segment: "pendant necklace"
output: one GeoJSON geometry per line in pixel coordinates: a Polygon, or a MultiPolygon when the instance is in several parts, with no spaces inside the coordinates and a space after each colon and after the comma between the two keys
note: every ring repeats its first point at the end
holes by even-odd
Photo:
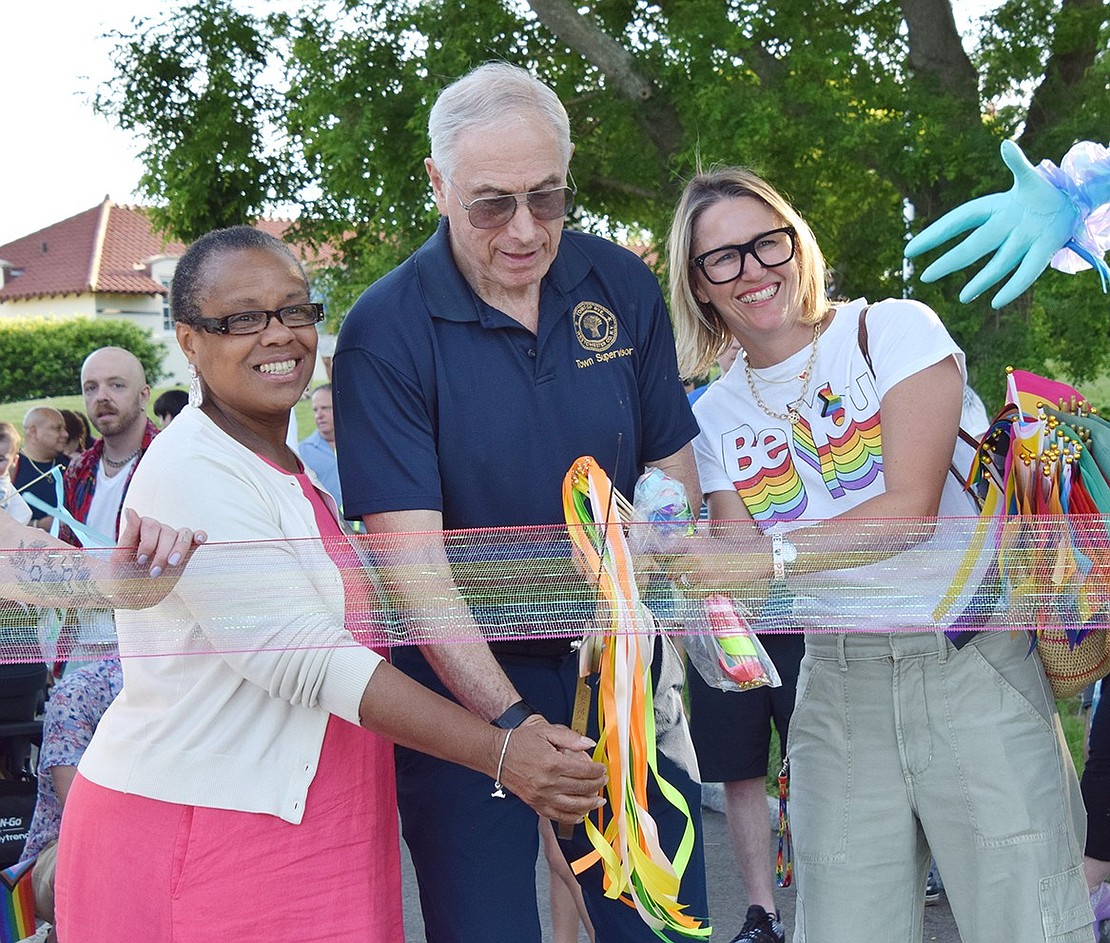
{"type": "Polygon", "coordinates": [[[767,415],[781,421],[787,421],[793,425],[801,420],[800,407],[810,386],[821,332],[821,321],[814,325],[814,333],[809,356],[801,378],[803,382],[797,397],[787,405],[787,410],[784,414],[773,410],[764,402],[759,393],[755,381],[755,375],[750,365],[746,349],[741,350],[746,378],[753,398],[757,406],[767,415]]]}
{"type": "Polygon", "coordinates": [[[48,475],[56,462],[48,460],[49,463],[45,469],[40,466],[37,462],[24,453],[23,456],[29,462],[37,473],[39,478],[42,478],[48,475]]]}

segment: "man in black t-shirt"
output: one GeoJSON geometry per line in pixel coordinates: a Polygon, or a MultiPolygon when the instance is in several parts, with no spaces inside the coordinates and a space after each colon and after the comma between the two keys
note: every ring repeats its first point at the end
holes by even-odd
{"type": "MultiPolygon", "coordinates": [[[[56,466],[64,469],[68,463],[62,450],[68,439],[63,415],[56,409],[44,405],[29,409],[23,420],[24,442],[12,480],[16,489],[26,494],[30,494],[49,505],[56,506],[58,502],[55,480],[49,471],[56,466]]],[[[32,525],[49,531],[54,518],[32,505],[32,525]]]]}

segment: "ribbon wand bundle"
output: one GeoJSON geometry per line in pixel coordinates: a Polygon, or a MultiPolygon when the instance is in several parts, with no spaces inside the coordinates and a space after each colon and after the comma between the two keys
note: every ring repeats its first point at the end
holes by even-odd
{"type": "MultiPolygon", "coordinates": [[[[978,543],[994,553],[993,569],[998,575],[1009,623],[1030,630],[1056,697],[1068,697],[1110,671],[1110,599],[1105,590],[1110,569],[1110,540],[1104,518],[1110,511],[1110,426],[1088,409],[1081,394],[1071,386],[1023,371],[1007,369],[1008,403],[983,438],[969,477],[969,486],[983,496],[982,522],[967,556],[981,552],[978,543]]],[[[956,595],[951,589],[945,603],[956,595]]]]}
{"type": "MultiPolygon", "coordinates": [[[[594,759],[607,766],[609,803],[597,812],[597,823],[587,817],[584,826],[595,851],[571,864],[577,874],[600,862],[606,896],[633,905],[646,924],[662,939],[665,930],[707,940],[712,928],[687,914],[678,900],[681,879],[694,848],[694,828],[690,810],[681,792],[661,777],[657,770],[651,661],[657,631],[650,613],[642,604],[634,576],[632,557],[619,518],[596,520],[594,514],[607,514],[614,501],[610,480],[591,457],[581,457],[572,466],[563,480],[564,511],[576,561],[588,579],[596,580],[601,618],[606,621],[599,660],[598,733],[594,759]],[[685,815],[687,824],[672,861],[659,843],[658,828],[648,808],[648,778],[653,777],[663,798],[685,815]]],[[[593,656],[586,642],[580,654],[587,672],[593,656]]]]}

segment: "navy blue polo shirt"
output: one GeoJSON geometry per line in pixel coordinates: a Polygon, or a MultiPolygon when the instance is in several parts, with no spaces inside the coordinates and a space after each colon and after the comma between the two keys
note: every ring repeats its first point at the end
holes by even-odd
{"type": "Polygon", "coordinates": [[[337,448],[345,512],[351,519],[378,512],[422,509],[441,510],[445,529],[562,523],[561,481],[574,459],[591,454],[629,498],[645,463],[670,456],[699,432],[678,376],[673,334],[658,282],[643,262],[629,251],[592,235],[565,231],[555,260],[542,282],[537,335],[477,297],[455,265],[445,223],[412,257],[365,291],[342,324],[333,363],[337,448]]]}

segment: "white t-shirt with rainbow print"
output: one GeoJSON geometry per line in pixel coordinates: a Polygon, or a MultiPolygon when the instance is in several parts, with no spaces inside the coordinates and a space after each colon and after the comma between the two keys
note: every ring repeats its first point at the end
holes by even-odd
{"type": "MultiPolygon", "coordinates": [[[[785,532],[842,514],[884,490],[880,398],[900,381],[952,355],[966,377],[964,356],[934,312],[919,302],[897,299],[876,302],[867,311],[868,347],[875,373],[868,367],[859,343],[859,314],[867,302],[863,298],[839,306],[821,336],[807,394],[799,406],[800,420],[796,425],[767,415],[753,400],[742,362],[711,386],[693,407],[702,431],[693,444],[704,493],[735,490],[761,527],[785,532]]],[[[828,571],[791,578],[795,618],[804,628],[829,630],[910,628],[945,629],[951,618],[934,619],[935,605],[952,583],[972,526],[973,508],[951,475],[941,501],[940,516],[961,518],[910,550],[877,564],[846,569],[831,558],[828,571]]],[[[753,371],[759,395],[772,411],[785,413],[798,394],[811,347],[807,346],[778,365],[753,371]]],[[[963,608],[959,604],[950,610],[952,617],[963,608]]]]}

